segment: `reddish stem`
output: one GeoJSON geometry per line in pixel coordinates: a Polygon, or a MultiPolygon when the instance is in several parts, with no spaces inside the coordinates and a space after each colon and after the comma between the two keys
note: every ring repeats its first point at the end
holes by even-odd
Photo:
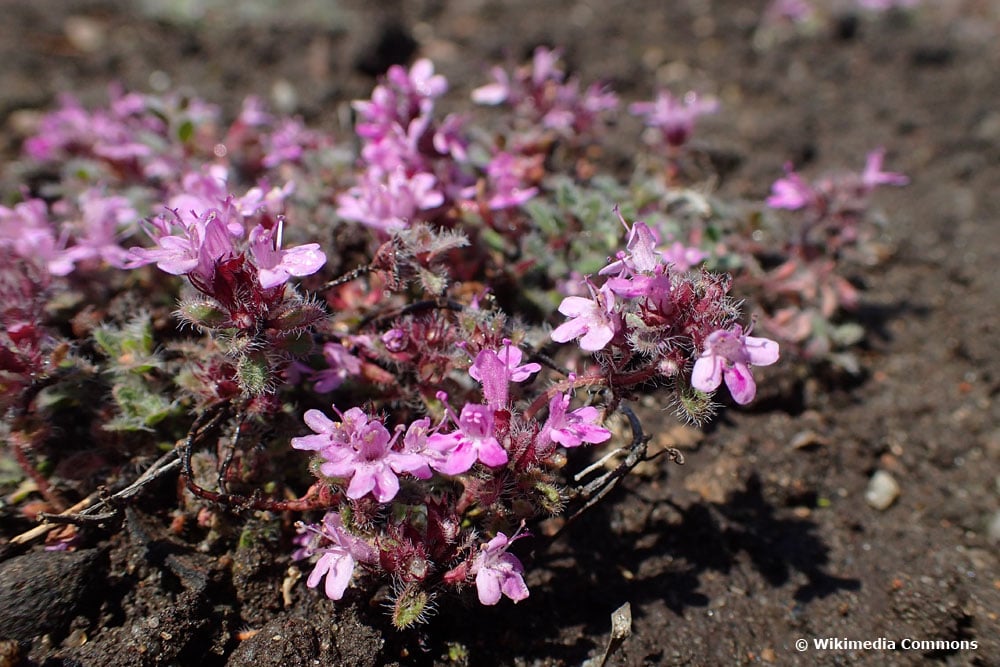
{"type": "Polygon", "coordinates": [[[64,500],[49,482],[47,478],[36,468],[28,455],[28,450],[32,447],[32,443],[22,431],[14,431],[10,437],[15,458],[20,467],[35,483],[38,491],[57,512],[63,511],[67,506],[64,500]]]}

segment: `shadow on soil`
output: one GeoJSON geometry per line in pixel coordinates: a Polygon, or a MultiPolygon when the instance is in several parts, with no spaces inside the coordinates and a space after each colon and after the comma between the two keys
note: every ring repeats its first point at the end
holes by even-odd
{"type": "MultiPolygon", "coordinates": [[[[770,589],[783,588],[797,572],[807,580],[790,595],[797,608],[842,590],[860,590],[861,581],[827,574],[828,548],[818,534],[818,525],[807,519],[785,518],[765,500],[760,479],[755,475],[749,478],[746,490],[734,494],[723,504],[701,502],[684,507],[669,501],[638,498],[634,492],[617,490],[610,502],[596,508],[586,522],[573,527],[547,551],[535,553],[535,561],[526,567],[544,572],[543,581],[529,580],[533,595],[524,604],[472,609],[443,605],[443,612],[428,628],[433,635],[451,634],[448,640],[467,646],[478,663],[511,664],[517,656],[543,654],[568,664],[578,664],[602,649],[589,638],[608,635],[611,611],[630,601],[634,618],[641,619],[644,613],[657,613],[658,601],[680,618],[688,608],[707,608],[712,600],[703,590],[703,574],[712,571],[743,582],[748,596],[761,586],[750,570],[755,571],[770,589]],[[648,514],[641,530],[622,532],[615,528],[622,523],[617,515],[635,505],[648,514]],[[657,503],[667,504],[673,511],[653,512],[657,503]],[[433,629],[439,624],[457,631],[443,634],[433,629]],[[491,635],[486,649],[484,634],[491,635]]],[[[443,647],[427,647],[431,656],[444,654],[443,647]]]]}

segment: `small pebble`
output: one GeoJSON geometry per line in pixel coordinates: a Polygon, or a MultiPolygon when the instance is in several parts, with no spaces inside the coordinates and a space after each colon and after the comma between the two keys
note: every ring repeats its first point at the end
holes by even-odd
{"type": "Polygon", "coordinates": [[[879,469],[872,477],[869,482],[865,495],[866,502],[872,507],[880,511],[885,510],[893,504],[900,494],[900,487],[894,478],[887,472],[879,469]]]}
{"type": "Polygon", "coordinates": [[[990,542],[1000,544],[1000,510],[996,510],[992,515],[987,522],[986,529],[987,538],[990,542]]]}

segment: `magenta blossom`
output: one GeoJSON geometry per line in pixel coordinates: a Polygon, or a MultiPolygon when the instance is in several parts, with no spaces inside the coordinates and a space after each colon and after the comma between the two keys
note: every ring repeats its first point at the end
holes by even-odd
{"type": "Polygon", "coordinates": [[[436,208],[444,203],[444,195],[436,189],[437,180],[433,174],[422,172],[408,176],[403,168],[399,167],[387,173],[375,168],[369,168],[358,184],[337,198],[338,208],[337,213],[344,219],[359,222],[369,227],[385,232],[406,228],[424,211],[436,208]]]}
{"type": "Polygon", "coordinates": [[[749,369],[750,364],[765,366],[775,363],[779,357],[779,348],[777,343],[769,339],[744,335],[740,325],[735,325],[732,331],[716,330],[706,338],[704,350],[694,365],[691,380],[693,388],[706,392],[714,391],[724,379],[735,401],[741,405],[749,403],[755,396],[756,386],[749,369]]]}
{"type": "MultiPolygon", "coordinates": [[[[539,190],[535,187],[525,187],[526,173],[534,161],[524,157],[516,157],[506,152],[501,151],[495,155],[487,166],[487,174],[489,186],[489,195],[487,205],[491,210],[500,210],[520,206],[535,196],[539,190]]],[[[471,191],[476,191],[474,186],[471,191]]]]}
{"type": "Polygon", "coordinates": [[[359,499],[370,492],[382,504],[393,499],[399,490],[398,474],[406,472],[421,478],[427,478],[431,474],[425,458],[419,454],[394,450],[393,445],[397,438],[391,435],[381,422],[370,420],[360,408],[352,408],[343,414],[341,423],[334,422],[317,410],[308,410],[303,419],[316,434],[294,438],[291,442],[293,448],[318,451],[325,461],[320,465],[320,472],[329,477],[350,479],[346,494],[348,498],[359,499]]]}
{"type": "Polygon", "coordinates": [[[216,265],[221,261],[235,257],[236,253],[226,215],[227,211],[211,210],[205,212],[203,216],[186,227],[177,215],[177,224],[170,223],[165,216],[150,220],[150,235],[156,239],[157,246],[151,248],[132,247],[129,251],[128,268],[134,268],[155,262],[162,271],[175,275],[191,275],[205,283],[210,283],[215,272],[216,265]]]}
{"type": "Polygon", "coordinates": [[[807,207],[815,202],[818,196],[812,187],[801,178],[793,169],[791,163],[786,163],[784,168],[786,173],[784,177],[777,180],[772,186],[772,194],[767,198],[766,203],[769,207],[779,209],[796,210],[807,207]]]}
{"type": "Polygon", "coordinates": [[[483,384],[483,394],[489,406],[495,409],[507,408],[510,382],[523,382],[533,374],[541,370],[541,366],[536,363],[521,365],[522,353],[518,347],[512,346],[510,340],[504,340],[503,350],[497,351],[486,349],[480,351],[469,370],[470,376],[483,384]]]}
{"type": "Polygon", "coordinates": [[[608,290],[596,291],[591,287],[592,299],[575,296],[565,297],[559,307],[559,312],[572,318],[552,331],[551,338],[557,342],[566,342],[580,337],[580,349],[592,352],[601,350],[612,340],[619,327],[619,320],[614,314],[614,295],[608,290]]]}
{"type": "Polygon", "coordinates": [[[257,267],[260,285],[266,289],[283,284],[292,276],[300,277],[310,275],[320,270],[327,260],[318,243],[305,244],[286,249],[281,249],[283,223],[280,219],[275,229],[266,229],[260,224],[250,232],[249,247],[257,267]]]}
{"type": "Polygon", "coordinates": [[[55,228],[49,220],[47,206],[42,199],[30,199],[11,208],[0,206],[0,249],[9,250],[17,256],[42,262],[51,274],[61,276],[66,275],[73,271],[73,260],[65,250],[66,240],[65,235],[57,236],[55,228]]]}
{"type": "Polygon", "coordinates": [[[484,605],[496,605],[504,594],[515,602],[525,599],[530,595],[523,578],[524,568],[520,560],[507,551],[511,544],[522,535],[516,534],[509,539],[503,532],[498,532],[496,536],[486,544],[482,545],[481,550],[474,560],[470,572],[475,578],[479,600],[484,605]]]}
{"type": "Polygon", "coordinates": [[[689,92],[680,100],[667,91],[660,91],[654,101],[633,103],[629,107],[629,112],[634,115],[644,117],[646,125],[658,129],[668,145],[676,147],[685,144],[694,130],[696,121],[699,116],[713,113],[718,110],[719,105],[716,99],[709,97],[702,98],[696,92],[689,92]]]}
{"type": "Polygon", "coordinates": [[[873,191],[878,185],[891,185],[900,186],[908,184],[909,180],[904,174],[893,172],[883,172],[882,168],[885,152],[885,148],[880,148],[868,153],[866,157],[866,163],[861,178],[864,185],[873,191]]]}
{"type": "Polygon", "coordinates": [[[674,241],[666,250],[662,251],[662,256],[667,263],[672,265],[675,270],[681,271],[685,271],[689,270],[700,263],[708,257],[707,253],[695,247],[687,246],[680,241],[674,241]]]}
{"type": "Polygon", "coordinates": [[[659,241],[657,234],[645,223],[641,221],[635,221],[630,227],[616,208],[616,213],[628,232],[626,247],[627,252],[619,252],[618,258],[599,271],[599,275],[609,275],[626,269],[631,272],[651,272],[664,261],[662,253],[656,250],[656,246],[659,241]]]}
{"type": "Polygon", "coordinates": [[[315,382],[314,388],[315,392],[324,393],[332,391],[339,387],[347,378],[361,373],[361,360],[340,343],[334,342],[326,342],[323,347],[323,356],[329,368],[317,371],[310,376],[311,380],[315,382]]]}
{"type": "Polygon", "coordinates": [[[307,587],[315,588],[324,577],[326,578],[324,589],[328,598],[340,601],[350,582],[357,562],[373,563],[377,561],[378,553],[373,547],[344,528],[340,513],[328,512],[319,528],[310,525],[306,529],[314,533],[304,548],[297,551],[297,555],[303,558],[308,557],[315,553],[321,554],[307,580],[307,587]]]}
{"type": "Polygon", "coordinates": [[[585,406],[567,413],[571,398],[569,394],[558,394],[551,399],[549,405],[549,416],[538,436],[539,445],[554,442],[568,448],[577,447],[584,443],[595,444],[607,441],[611,438],[611,431],[598,425],[600,421],[600,411],[592,406],[585,406]]]}
{"type": "Polygon", "coordinates": [[[456,475],[468,471],[477,460],[490,467],[498,467],[507,463],[508,455],[494,435],[494,410],[490,407],[481,405],[465,404],[457,421],[459,430],[449,433],[436,433],[429,436],[426,443],[428,449],[438,454],[430,462],[431,466],[443,474],[456,475]]]}
{"type": "Polygon", "coordinates": [[[74,262],[101,259],[116,268],[124,268],[129,253],[118,244],[124,230],[138,219],[138,215],[126,198],[119,196],[107,196],[95,189],[90,189],[81,194],[79,199],[80,217],[80,233],[76,236],[75,245],[67,250],[67,257],[74,262]]]}

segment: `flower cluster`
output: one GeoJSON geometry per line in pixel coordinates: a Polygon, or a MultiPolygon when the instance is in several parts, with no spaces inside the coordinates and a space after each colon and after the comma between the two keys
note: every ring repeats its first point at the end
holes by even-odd
{"type": "MultiPolygon", "coordinates": [[[[598,273],[608,277],[599,288],[586,279],[591,298],[568,296],[561,303],[558,311],[571,318],[552,331],[551,338],[559,343],[578,339],[582,350],[601,353],[601,373],[614,378],[614,385],[638,386],[655,380],[673,382],[681,395],[687,382],[684,378],[691,350],[705,350],[697,361],[689,385],[703,392],[715,391],[724,375],[735,401],[744,405],[753,399],[756,390],[747,364],[768,365],[778,360],[777,344],[767,339],[748,339],[736,323],[738,308],[728,296],[729,282],[707,273],[688,270],[688,266],[678,266],[668,259],[674,254],[657,249],[658,236],[645,222],[637,221],[630,226],[621,218],[628,232],[626,249],[598,273]]],[[[697,421],[705,416],[697,409],[688,409],[688,416],[697,421]]],[[[685,407],[693,405],[679,396],[680,406],[685,407]]]]}
{"type": "Polygon", "coordinates": [[[659,131],[662,140],[668,147],[676,148],[685,144],[693,133],[698,117],[716,112],[719,107],[718,101],[711,97],[702,97],[694,92],[689,92],[680,100],[667,91],[660,91],[654,101],[633,103],[629,107],[629,112],[644,119],[645,124],[659,131]]]}
{"type": "Polygon", "coordinates": [[[570,448],[606,442],[612,434],[600,424],[601,412],[591,405],[570,410],[571,394],[554,393],[544,422],[525,416],[511,401],[511,385],[525,382],[542,369],[538,363],[522,363],[524,352],[506,338],[498,346],[479,349],[467,375],[481,384],[481,402],[466,402],[457,415],[448,404],[448,395],[440,391],[437,396],[444,409],[444,417],[434,426],[426,416],[390,432],[382,421],[355,407],[339,414],[340,421],[333,421],[317,409],[306,411],[305,421],[314,434],[291,439],[293,448],[316,452],[316,472],[324,482],[340,489],[352,509],[353,524],[345,527],[339,510],[330,510],[320,525],[302,527],[309,547],[298,554],[301,559],[321,552],[309,580],[312,587],[326,574],[328,597],[341,598],[356,563],[365,564],[368,571],[389,573],[401,578],[408,591],[399,597],[394,615],[397,622],[419,614],[434,586],[445,584],[458,587],[474,581],[483,604],[496,604],[503,594],[515,601],[528,597],[520,561],[506,550],[514,540],[501,531],[477,548],[476,529],[460,527],[456,507],[474,504],[496,516],[533,518],[529,495],[545,489],[557,495],[553,464],[558,447],[570,448]],[[458,504],[441,505],[427,491],[457,483],[467,498],[458,504]],[[386,513],[376,508],[387,504],[395,509],[386,513]],[[431,517],[438,524],[432,531],[431,517]]]}
{"type": "Polygon", "coordinates": [[[474,102],[486,105],[505,105],[514,109],[527,126],[555,131],[564,136],[573,137],[601,130],[604,118],[617,110],[619,103],[618,97],[606,87],[595,82],[582,91],[578,79],[568,78],[559,65],[560,51],[538,46],[534,53],[531,65],[517,68],[512,73],[498,66],[492,69],[493,82],[473,90],[472,97],[474,102]]]}
{"type": "MultiPolygon", "coordinates": [[[[879,251],[873,240],[873,230],[868,220],[872,194],[882,185],[903,186],[909,182],[904,174],[883,171],[884,149],[877,149],[868,153],[864,167],[860,172],[835,173],[809,182],[786,164],[784,176],[774,182],[766,202],[771,209],[795,212],[783,249],[785,260],[758,277],[763,290],[761,323],[764,328],[788,342],[800,345],[806,356],[817,358],[829,357],[837,348],[858,340],[859,328],[854,324],[833,325],[834,318],[843,310],[853,310],[859,303],[859,291],[843,274],[844,267],[851,263],[870,264],[876,261],[879,251]]],[[[839,363],[849,369],[856,368],[850,357],[839,355],[839,363]]],[[[768,251],[774,253],[774,245],[768,251]]]]}
{"type": "MultiPolygon", "coordinates": [[[[128,252],[128,241],[140,227],[139,220],[149,211],[156,217],[147,228],[156,240],[169,236],[173,222],[167,210],[186,231],[205,224],[194,219],[211,209],[225,210],[231,180],[254,183],[242,198],[232,198],[241,216],[256,215],[266,228],[272,228],[294,185],[291,181],[281,190],[267,185],[281,167],[301,164],[308,154],[331,144],[327,137],[307,129],[296,119],[279,119],[266,112],[257,98],[248,98],[241,113],[222,137],[218,135],[219,111],[202,100],[123,93],[112,87],[108,108],[86,111],[73,97],[63,97],[60,109],[42,118],[38,133],[24,142],[24,152],[35,164],[72,171],[41,197],[29,197],[10,208],[0,206],[0,247],[11,249],[17,256],[43,261],[51,274],[64,277],[80,267],[95,268],[105,265],[117,268],[137,267],[137,254],[128,252]]],[[[278,274],[263,281],[278,281],[284,270],[282,258],[260,256],[262,264],[273,264],[278,274]]],[[[188,272],[166,258],[163,270],[179,274],[188,272]]],[[[265,242],[258,232],[259,247],[264,251],[265,242]]]]}
{"type": "Polygon", "coordinates": [[[601,172],[602,142],[620,103],[613,92],[566,75],[556,50],[538,48],[527,66],[492,70],[493,81],[471,93],[477,103],[498,107],[499,122],[485,131],[468,115],[435,113],[448,84],[428,60],[390,68],[368,99],[355,102],[359,155],[250,98],[232,123],[223,127],[214,108],[194,100],[116,94],[109,109],[90,112],[71,101],[45,120],[25,151],[42,184],[0,206],[0,287],[10,303],[0,310],[0,391],[4,407],[24,415],[14,430],[25,441],[47,417],[33,399],[44,386],[46,406],[81,405],[59,373],[69,354],[52,332],[74,332],[94,383],[102,383],[98,435],[114,428],[181,444],[183,487],[178,515],[195,515],[205,541],[229,539],[214,504],[302,514],[294,557],[310,569],[306,584],[337,600],[353,594],[352,581],[390,581],[393,622],[401,628],[422,621],[441,594],[475,588],[481,604],[528,598],[523,543],[543,519],[586,509],[596,486],[578,481],[570,472],[586,467],[590,450],[612,442],[616,413],[629,415],[635,455],[646,442],[628,406],[636,397],[656,392],[693,423],[707,419],[723,383],[737,406],[752,402],[769,366],[794,343],[816,336],[816,328],[798,317],[826,316],[860,299],[842,267],[868,250],[867,208],[874,189],[906,180],[883,169],[883,152],[871,152],[863,171],[808,181],[789,168],[767,201],[780,215],[721,201],[661,157],[685,156],[698,120],[718,107],[711,98],[663,93],[627,108],[644,121],[655,152],[627,183],[601,172]],[[740,307],[747,295],[759,314],[753,336],[740,307]],[[71,295],[54,308],[47,302],[53,285],[71,295]],[[184,280],[163,280],[153,267],[184,280]]]}

